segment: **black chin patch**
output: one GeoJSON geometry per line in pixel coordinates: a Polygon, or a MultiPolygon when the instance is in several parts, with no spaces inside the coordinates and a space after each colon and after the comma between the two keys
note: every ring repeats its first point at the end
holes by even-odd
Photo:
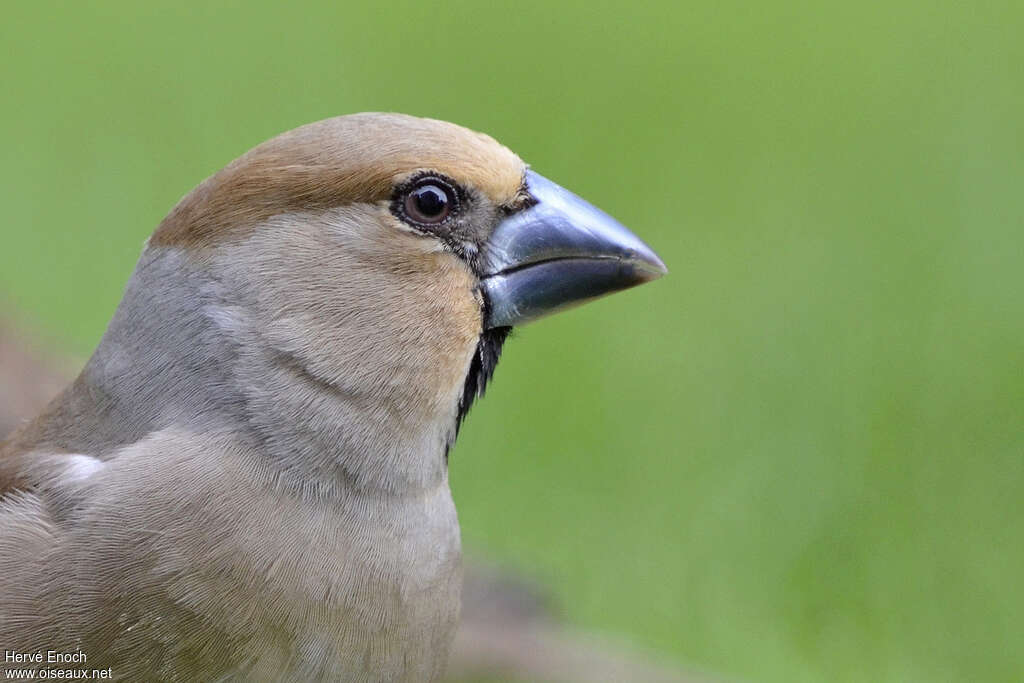
{"type": "Polygon", "coordinates": [[[466,378],[462,395],[459,401],[455,432],[456,436],[475,399],[484,395],[488,383],[493,375],[501,353],[503,345],[512,330],[512,327],[500,327],[484,330],[480,337],[466,378]]]}

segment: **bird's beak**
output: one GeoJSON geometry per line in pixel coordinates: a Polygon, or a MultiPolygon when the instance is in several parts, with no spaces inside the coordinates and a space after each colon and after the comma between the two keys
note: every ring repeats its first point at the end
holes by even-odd
{"type": "Polygon", "coordinates": [[[482,287],[487,303],[486,329],[519,325],[595,298],[656,279],[667,273],[666,267],[653,250],[613,218],[572,193],[529,169],[526,173],[527,188],[537,203],[505,219],[495,229],[486,246],[482,287]]]}

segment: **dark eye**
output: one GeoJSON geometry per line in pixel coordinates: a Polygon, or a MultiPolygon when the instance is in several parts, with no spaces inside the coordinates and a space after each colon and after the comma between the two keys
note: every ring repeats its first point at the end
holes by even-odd
{"type": "Polygon", "coordinates": [[[434,178],[426,178],[417,183],[407,194],[404,200],[404,211],[407,217],[415,222],[423,224],[438,224],[445,220],[451,213],[456,200],[454,192],[446,183],[434,178]]]}

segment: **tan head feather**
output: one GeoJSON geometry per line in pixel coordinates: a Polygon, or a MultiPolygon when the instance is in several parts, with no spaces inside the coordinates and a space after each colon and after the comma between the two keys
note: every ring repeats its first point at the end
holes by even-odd
{"type": "Polygon", "coordinates": [[[292,130],[261,144],[215,174],[182,199],[160,225],[151,239],[152,245],[208,246],[241,233],[271,216],[290,211],[325,208],[358,202],[374,202],[389,198],[396,179],[419,169],[435,170],[474,187],[499,204],[513,200],[521,186],[525,165],[516,155],[490,137],[447,122],[388,113],[363,113],[327,119],[292,130]]]}

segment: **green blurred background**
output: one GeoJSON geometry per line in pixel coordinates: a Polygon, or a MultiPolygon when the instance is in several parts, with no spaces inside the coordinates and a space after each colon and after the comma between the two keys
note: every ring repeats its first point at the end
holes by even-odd
{"type": "Polygon", "coordinates": [[[507,564],[548,585],[569,623],[631,640],[689,666],[752,681],[1011,681],[1024,674],[1024,3],[1016,2],[573,2],[448,3],[92,2],[59,3],[6,0],[0,25],[2,106],[0,292],[6,307],[82,356],[98,341],[147,235],[176,201],[200,180],[261,140],[308,121],[360,110],[394,110],[452,120],[495,135],[539,170],[617,216],[658,250],[672,271],[666,279],[524,328],[509,344],[489,397],[475,408],[452,459],[453,486],[470,555],[507,564]]]}

